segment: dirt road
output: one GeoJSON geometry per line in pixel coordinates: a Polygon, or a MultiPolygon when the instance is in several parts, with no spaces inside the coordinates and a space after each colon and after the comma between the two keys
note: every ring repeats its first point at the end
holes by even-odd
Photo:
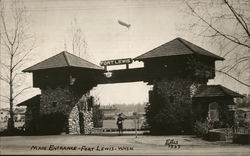
{"type": "Polygon", "coordinates": [[[153,154],[170,155],[250,155],[250,145],[239,145],[226,142],[208,142],[192,136],[141,136],[136,137],[131,135],[123,136],[101,136],[79,135],[52,135],[50,136],[24,136],[4,137],[0,137],[1,150],[1,154],[51,154],[49,155],[58,154],[77,154],[81,155],[102,154],[114,155],[121,154],[137,154],[149,155],[153,154]]]}

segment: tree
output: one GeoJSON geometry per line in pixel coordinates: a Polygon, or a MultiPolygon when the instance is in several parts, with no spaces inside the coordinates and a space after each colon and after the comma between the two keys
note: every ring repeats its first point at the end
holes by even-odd
{"type": "Polygon", "coordinates": [[[100,105],[94,105],[93,108],[93,123],[95,128],[99,128],[103,126],[103,121],[104,115],[101,109],[100,110],[100,105]]]}
{"type": "Polygon", "coordinates": [[[145,108],[145,114],[146,120],[150,128],[150,134],[180,134],[185,133],[187,134],[192,132],[192,124],[191,99],[189,93],[190,87],[193,81],[177,78],[173,81],[166,78],[159,81],[155,83],[150,95],[150,103],[147,104],[145,108]]]}
{"type": "Polygon", "coordinates": [[[9,95],[1,95],[1,98],[8,100],[10,117],[8,123],[8,129],[14,129],[14,115],[13,108],[15,99],[20,95],[26,90],[31,87],[25,87],[20,84],[20,79],[21,81],[22,74],[20,70],[24,64],[27,57],[31,52],[34,47],[34,41],[32,35],[28,34],[27,19],[26,20],[27,14],[26,10],[24,6],[20,1],[15,0],[10,3],[10,9],[5,7],[4,1],[0,1],[1,7],[0,13],[1,23],[1,48],[2,56],[5,60],[1,60],[1,67],[0,80],[8,85],[9,91],[9,95]]]}
{"type": "MultiPolygon", "coordinates": [[[[71,27],[69,29],[70,37],[71,49],[73,54],[78,56],[80,57],[87,58],[87,43],[86,41],[82,30],[78,23],[77,19],[75,17],[74,19],[71,23],[71,27]]],[[[67,48],[67,44],[65,42],[65,48],[67,48]]]]}
{"type": "Polygon", "coordinates": [[[250,87],[250,77],[249,73],[250,67],[250,29],[249,31],[250,23],[250,1],[239,0],[235,1],[235,0],[230,1],[228,0],[214,1],[212,0],[208,1],[204,1],[188,0],[190,1],[185,1],[189,11],[186,13],[198,20],[192,24],[188,26],[188,31],[191,31],[197,35],[202,37],[208,40],[213,46],[218,44],[220,51],[220,55],[226,58],[226,59],[216,71],[225,75],[245,86],[250,87]]]}
{"type": "Polygon", "coordinates": [[[103,126],[103,122],[104,116],[103,112],[100,108],[100,101],[98,97],[94,97],[95,102],[94,100],[93,111],[93,118],[92,116],[93,120],[93,123],[95,128],[99,128],[103,126]]]}

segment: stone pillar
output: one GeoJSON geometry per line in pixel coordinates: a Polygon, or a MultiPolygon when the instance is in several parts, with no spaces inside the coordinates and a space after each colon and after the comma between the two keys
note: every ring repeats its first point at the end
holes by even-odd
{"type": "MultiPolygon", "coordinates": [[[[69,133],[69,123],[72,125],[73,122],[77,122],[76,114],[78,113],[74,107],[75,107],[81,96],[81,94],[77,92],[69,86],[58,86],[53,88],[49,87],[43,88],[41,89],[40,110],[40,117],[38,125],[40,130],[41,130],[41,133],[47,133],[54,134],[60,133],[60,131],[63,132],[69,133]],[[75,117],[75,121],[69,121],[69,117],[75,117]]],[[[77,133],[79,131],[77,131],[73,133],[77,133]]]]}
{"type": "Polygon", "coordinates": [[[80,112],[82,113],[82,122],[83,120],[82,129],[82,133],[85,134],[90,134],[92,133],[92,129],[94,128],[92,117],[93,117],[93,113],[91,109],[90,111],[86,110],[88,111],[84,111],[80,112]]]}
{"type": "Polygon", "coordinates": [[[150,100],[149,98],[150,103],[146,110],[146,116],[148,123],[151,128],[151,132],[155,134],[175,134],[190,133],[192,130],[192,101],[191,99],[192,95],[195,91],[190,89],[195,82],[190,78],[182,78],[177,77],[173,78],[165,78],[158,80],[153,81],[154,86],[153,89],[150,93],[150,100]]]}
{"type": "Polygon", "coordinates": [[[80,134],[80,130],[79,115],[79,111],[77,105],[74,107],[73,108],[69,115],[68,124],[69,130],[69,134],[80,134]]]}
{"type": "Polygon", "coordinates": [[[69,120],[68,118],[69,124],[69,134],[89,134],[92,132],[93,126],[93,121],[92,119],[93,115],[91,103],[92,101],[90,100],[91,98],[89,94],[90,93],[85,93],[80,99],[69,115],[69,120]]]}
{"type": "Polygon", "coordinates": [[[81,95],[69,87],[71,86],[63,86],[65,87],[60,87],[52,88],[48,87],[44,89],[41,89],[41,93],[40,110],[40,114],[48,114],[58,112],[62,113],[68,116],[71,111],[78,101],[80,99],[81,95]]]}
{"type": "Polygon", "coordinates": [[[93,126],[93,114],[92,110],[93,104],[93,99],[90,95],[88,91],[86,94],[84,94],[80,100],[79,105],[78,103],[79,109],[79,116],[80,128],[81,134],[90,134],[92,132],[93,126]]]}

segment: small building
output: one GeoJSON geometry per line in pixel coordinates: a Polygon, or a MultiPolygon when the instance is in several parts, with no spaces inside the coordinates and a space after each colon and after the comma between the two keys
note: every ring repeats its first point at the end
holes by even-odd
{"type": "Polygon", "coordinates": [[[0,110],[0,121],[3,122],[7,122],[9,117],[9,108],[3,108],[1,109],[0,110]]]}
{"type": "MultiPolygon", "coordinates": [[[[17,122],[24,121],[25,117],[25,109],[21,108],[16,108],[13,110],[14,116],[14,122],[17,122]]],[[[0,121],[3,122],[7,122],[9,117],[10,117],[9,110],[9,108],[3,108],[1,109],[0,110],[0,121]]]]}
{"type": "Polygon", "coordinates": [[[40,101],[40,99],[41,95],[36,95],[31,98],[24,101],[16,105],[19,106],[26,106],[25,119],[25,128],[27,132],[35,132],[37,128],[36,127],[36,123],[35,123],[39,115],[40,101]]]}
{"type": "Polygon", "coordinates": [[[233,124],[235,115],[235,111],[236,110],[232,109],[235,104],[234,102],[234,98],[240,98],[244,97],[242,95],[231,90],[221,85],[201,85],[196,91],[192,99],[192,108],[194,115],[194,119],[196,120],[203,121],[207,119],[214,122],[217,121],[223,122],[221,123],[225,125],[228,124],[230,125],[233,124]]]}
{"type": "Polygon", "coordinates": [[[26,109],[22,108],[15,108],[14,111],[14,121],[17,122],[24,122],[25,120],[25,115],[26,109]]]}
{"type": "Polygon", "coordinates": [[[104,119],[115,119],[116,114],[120,111],[119,110],[117,107],[113,106],[103,106],[100,108],[103,113],[104,117],[104,119]]]}

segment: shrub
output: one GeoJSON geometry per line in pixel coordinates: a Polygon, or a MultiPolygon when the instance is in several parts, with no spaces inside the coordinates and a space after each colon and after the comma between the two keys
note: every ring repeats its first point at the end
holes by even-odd
{"type": "Polygon", "coordinates": [[[26,133],[22,130],[15,128],[10,130],[8,129],[3,130],[5,131],[0,132],[0,136],[15,136],[26,135],[26,133]]]}
{"type": "Polygon", "coordinates": [[[207,136],[209,130],[213,128],[212,127],[211,123],[210,123],[207,121],[203,122],[199,121],[196,121],[194,124],[194,133],[199,137],[206,137],[206,134],[207,136]]]}
{"type": "Polygon", "coordinates": [[[101,109],[100,110],[100,105],[94,105],[93,108],[93,123],[95,128],[98,128],[103,127],[103,123],[104,115],[101,109]]]}
{"type": "Polygon", "coordinates": [[[215,121],[211,123],[210,123],[212,127],[211,128],[215,129],[222,128],[223,127],[223,123],[219,121],[215,121]]]}
{"type": "MultiPolygon", "coordinates": [[[[148,124],[149,124],[151,134],[155,135],[178,134],[190,134],[192,131],[192,124],[193,126],[192,120],[191,103],[188,93],[184,92],[187,91],[181,87],[178,88],[178,86],[172,88],[168,90],[168,86],[162,85],[157,85],[163,90],[159,92],[160,88],[154,87],[154,89],[151,93],[150,103],[147,104],[145,108],[145,112],[146,112],[145,116],[148,124]]],[[[185,85],[180,85],[183,86],[187,86],[185,85]]]]}
{"type": "Polygon", "coordinates": [[[149,124],[145,121],[144,121],[141,126],[141,129],[144,130],[149,130],[150,128],[149,124]]]}

